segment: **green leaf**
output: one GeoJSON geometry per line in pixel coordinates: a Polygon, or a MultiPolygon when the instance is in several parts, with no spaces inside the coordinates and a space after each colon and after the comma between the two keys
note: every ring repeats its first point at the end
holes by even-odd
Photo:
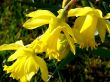
{"type": "Polygon", "coordinates": [[[98,48],[94,50],[93,51],[94,54],[99,56],[103,58],[110,58],[110,50],[109,50],[105,48],[98,48]]]}
{"type": "Polygon", "coordinates": [[[66,59],[62,60],[58,66],[58,69],[62,69],[64,66],[68,64],[75,59],[76,55],[75,56],[72,52],[68,52],[70,53],[64,58],[66,59]]]}
{"type": "MultiPolygon", "coordinates": [[[[68,64],[75,59],[76,55],[75,55],[71,52],[69,52],[69,53],[58,65],[55,63],[56,68],[52,75],[52,76],[56,74],[57,72],[59,77],[59,78],[61,82],[65,82],[62,80],[64,80],[62,76],[62,74],[61,76],[59,69],[60,71],[63,67],[64,69],[64,66],[68,64]]],[[[51,78],[51,77],[47,80],[49,81],[51,78]]]]}

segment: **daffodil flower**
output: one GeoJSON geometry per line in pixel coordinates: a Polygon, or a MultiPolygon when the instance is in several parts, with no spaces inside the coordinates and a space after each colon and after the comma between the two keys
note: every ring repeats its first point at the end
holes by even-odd
{"type": "MultiPolygon", "coordinates": [[[[88,48],[89,47],[94,48],[97,46],[97,42],[96,44],[94,35],[96,31],[97,30],[101,39],[101,40],[103,43],[105,39],[106,29],[110,34],[110,22],[107,20],[105,20],[110,18],[110,13],[108,13],[104,18],[101,11],[101,10],[89,7],[82,7],[84,8],[80,8],[70,9],[70,11],[68,13],[68,17],[76,16],[77,18],[74,24],[73,29],[74,34],[75,32],[75,36],[77,40],[77,41],[83,49],[84,47],[88,48]]],[[[60,9],[59,14],[61,11],[60,9]]]]}
{"type": "Polygon", "coordinates": [[[17,42],[10,44],[1,45],[0,47],[0,51],[5,50],[16,50],[16,52],[9,57],[8,60],[9,61],[14,61],[14,63],[10,66],[4,65],[4,71],[7,71],[5,72],[10,73],[10,77],[14,78],[12,79],[16,79],[19,80],[20,78],[20,82],[26,82],[30,81],[33,76],[38,72],[39,68],[40,68],[42,79],[46,82],[48,79],[48,72],[46,64],[44,60],[38,56],[36,56],[35,51],[31,48],[28,46],[24,46],[22,41],[17,41],[17,42]]]}
{"type": "MultiPolygon", "coordinates": [[[[55,58],[56,59],[59,61],[63,58],[64,58],[65,55],[63,54],[64,55],[63,57],[61,53],[62,53],[64,52],[60,50],[65,48],[61,48],[61,46],[63,46],[67,44],[68,43],[63,44],[62,45],[59,41],[61,37],[62,34],[63,36],[65,34],[66,37],[69,37],[67,39],[70,44],[72,45],[71,47],[72,49],[71,50],[74,54],[75,50],[74,52],[75,48],[74,45],[74,41],[71,37],[67,32],[67,29],[64,27],[60,27],[60,26],[56,28],[50,33],[45,32],[41,37],[39,40],[38,38],[34,40],[32,44],[29,46],[33,45],[31,46],[34,46],[36,52],[46,52],[46,53],[49,57],[49,59],[55,58]],[[63,34],[61,32],[61,31],[65,33],[63,34]]],[[[64,50],[65,54],[67,54],[66,51],[68,52],[69,47],[67,50],[64,50]]]]}
{"type": "Polygon", "coordinates": [[[59,61],[66,57],[70,50],[68,42],[64,35],[61,35],[57,42],[57,49],[60,55],[58,59],[59,59],[59,61]]]}
{"type": "Polygon", "coordinates": [[[33,18],[31,18],[25,22],[23,26],[28,29],[34,29],[42,25],[49,24],[49,26],[45,33],[43,34],[42,35],[40,39],[37,38],[33,43],[33,45],[37,45],[36,46],[37,51],[43,52],[47,52],[45,53],[49,54],[49,58],[53,58],[58,59],[59,55],[57,48],[57,42],[61,34],[64,34],[66,37],[70,46],[72,52],[75,54],[75,45],[74,47],[75,40],[74,35],[71,28],[65,21],[62,17],[61,19],[61,14],[60,14],[56,17],[54,14],[47,10],[38,10],[33,12],[32,12],[27,15],[27,16],[31,17],[33,18]],[[44,23],[45,19],[47,22],[44,23]],[[61,33],[62,32],[64,33],[61,33]]]}
{"type": "Polygon", "coordinates": [[[51,19],[51,18],[55,18],[55,15],[49,11],[47,10],[36,10],[38,11],[34,11],[26,15],[28,17],[32,17],[26,21],[23,25],[25,28],[30,29],[34,29],[43,25],[48,24],[49,24],[49,23],[51,19]]]}

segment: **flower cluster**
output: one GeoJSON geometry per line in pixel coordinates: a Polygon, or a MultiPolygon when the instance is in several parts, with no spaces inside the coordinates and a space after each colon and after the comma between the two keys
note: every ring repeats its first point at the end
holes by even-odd
{"type": "MultiPolygon", "coordinates": [[[[29,44],[24,46],[22,41],[18,41],[14,43],[1,45],[0,47],[0,51],[7,50],[16,50],[16,52],[9,57],[8,60],[9,61],[14,61],[14,63],[10,66],[4,65],[4,71],[7,71],[5,72],[10,73],[10,77],[14,77],[12,78],[19,80],[19,78],[21,82],[26,82],[31,80],[31,79],[40,68],[41,74],[41,76],[44,81],[47,81],[48,77],[48,71],[47,66],[45,62],[42,57],[37,56],[37,53],[41,53],[45,52],[46,53],[46,57],[49,57],[49,59],[56,59],[59,61],[63,59],[68,53],[69,51],[73,52],[74,55],[75,53],[75,43],[79,44],[81,48],[96,48],[98,44],[95,41],[95,32],[97,31],[100,37],[102,42],[104,42],[105,38],[106,30],[110,33],[110,24],[108,20],[105,20],[109,18],[110,18],[110,13],[103,17],[101,10],[89,7],[85,7],[81,8],[76,8],[68,10],[66,15],[63,13],[67,11],[64,8],[58,11],[59,15],[57,16],[56,16],[51,12],[48,10],[37,10],[27,14],[27,17],[31,17],[22,25],[26,28],[29,29],[35,29],[43,25],[48,24],[48,29],[43,34],[38,37],[32,42],[29,44]],[[75,21],[73,26],[71,28],[68,23],[67,25],[66,19],[69,17],[72,17],[74,16],[78,18],[75,21]]],[[[63,8],[65,4],[66,3],[63,3],[63,8]]]]}

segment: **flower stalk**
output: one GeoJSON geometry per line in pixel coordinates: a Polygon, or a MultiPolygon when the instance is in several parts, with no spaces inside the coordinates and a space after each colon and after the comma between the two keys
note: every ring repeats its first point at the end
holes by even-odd
{"type": "Polygon", "coordinates": [[[69,3],[68,0],[65,1],[65,5],[66,3],[68,4],[64,8],[62,12],[61,17],[62,19],[66,19],[67,18],[68,12],[75,4],[76,3],[76,0],[70,0],[69,3]],[[67,3],[68,2],[68,3],[67,3]]]}

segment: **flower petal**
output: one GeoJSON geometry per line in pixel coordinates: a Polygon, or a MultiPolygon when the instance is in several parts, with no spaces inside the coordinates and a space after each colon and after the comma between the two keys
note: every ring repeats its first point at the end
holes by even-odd
{"type": "Polygon", "coordinates": [[[107,27],[107,29],[110,35],[110,23],[107,19],[105,22],[107,27]]]}
{"type": "Polygon", "coordinates": [[[47,10],[36,10],[38,11],[34,11],[26,15],[26,16],[31,17],[38,18],[36,17],[43,18],[41,17],[45,18],[44,17],[48,18],[55,17],[55,15],[51,12],[47,10]]]}
{"type": "Polygon", "coordinates": [[[85,8],[80,8],[70,9],[68,13],[68,15],[69,17],[74,16],[82,16],[87,15],[90,11],[94,10],[92,8],[88,7],[83,7],[85,8]]]}
{"type": "Polygon", "coordinates": [[[34,54],[28,57],[27,58],[24,65],[26,76],[27,80],[30,81],[34,74],[38,72],[39,68],[39,66],[36,62],[37,59],[34,58],[36,58],[36,54],[34,54]]]}
{"type": "Polygon", "coordinates": [[[44,60],[41,58],[37,56],[36,57],[36,61],[38,64],[40,68],[41,72],[42,79],[46,82],[47,82],[48,78],[48,69],[46,64],[44,60]]]}
{"type": "Polygon", "coordinates": [[[107,19],[110,19],[110,13],[106,13],[108,14],[103,18],[107,19]]]}
{"type": "Polygon", "coordinates": [[[96,17],[103,18],[102,13],[102,11],[98,9],[93,9],[93,12],[92,12],[96,17]]]}
{"type": "Polygon", "coordinates": [[[80,8],[70,9],[70,11],[68,13],[68,17],[75,16],[84,16],[88,14],[92,14],[98,17],[101,17],[102,19],[102,14],[101,10],[92,8],[90,7],[83,7],[85,8],[80,8]]]}
{"type": "Polygon", "coordinates": [[[18,59],[10,66],[8,66],[4,65],[4,71],[7,71],[7,73],[11,73],[10,77],[14,77],[13,78],[18,80],[19,79],[25,75],[25,71],[24,66],[26,58],[27,57],[23,57],[19,59],[18,59]]]}
{"type": "Polygon", "coordinates": [[[98,28],[99,35],[101,39],[101,40],[103,43],[105,39],[106,29],[107,29],[106,25],[105,20],[101,19],[98,19],[97,30],[98,28]]]}
{"type": "Polygon", "coordinates": [[[66,29],[63,29],[63,31],[67,39],[70,46],[70,48],[73,53],[74,55],[75,53],[75,47],[74,43],[75,43],[73,38],[71,38],[66,29]]]}
{"type": "Polygon", "coordinates": [[[17,41],[14,43],[8,44],[4,44],[0,46],[0,51],[7,50],[16,50],[21,47],[23,46],[23,42],[20,40],[21,41],[17,41]]]}
{"type": "Polygon", "coordinates": [[[75,21],[74,25],[72,29],[73,29],[73,32],[76,39],[76,42],[80,43],[83,37],[82,36],[80,33],[80,29],[81,29],[83,24],[85,20],[85,16],[81,16],[83,17],[78,17],[75,21]]]}
{"type": "Polygon", "coordinates": [[[27,58],[27,56],[31,56],[33,52],[34,54],[34,51],[30,48],[26,48],[25,46],[23,47],[22,47],[18,49],[17,50],[17,51],[8,58],[8,61],[12,61],[18,58],[26,56],[27,58]]]}
{"type": "Polygon", "coordinates": [[[28,19],[23,25],[23,27],[27,28],[28,29],[34,29],[43,25],[48,24],[50,19],[41,18],[43,19],[39,18],[41,19],[35,18],[30,18],[32,19],[28,19]]]}
{"type": "Polygon", "coordinates": [[[60,24],[61,24],[61,21],[56,18],[52,18],[49,23],[49,26],[45,33],[43,34],[41,39],[43,40],[44,38],[44,40],[48,38],[50,33],[60,24]]]}
{"type": "Polygon", "coordinates": [[[62,24],[63,30],[64,28],[71,37],[72,39],[73,37],[73,39],[76,43],[76,40],[72,29],[68,24],[64,23],[62,24]]]}
{"type": "Polygon", "coordinates": [[[22,76],[24,77],[20,78],[20,82],[28,82],[26,78],[26,76],[22,76]]]}
{"type": "Polygon", "coordinates": [[[98,18],[94,16],[90,15],[87,15],[85,19],[84,23],[80,31],[80,33],[81,33],[88,29],[90,30],[91,34],[95,34],[94,33],[96,26],[98,18]]]}
{"type": "Polygon", "coordinates": [[[87,15],[85,19],[84,23],[80,31],[80,32],[82,39],[81,38],[82,42],[80,43],[82,48],[86,47],[88,49],[90,46],[92,49],[96,47],[97,45],[95,41],[94,34],[95,34],[97,22],[98,18],[95,16],[91,15],[87,15]]]}

